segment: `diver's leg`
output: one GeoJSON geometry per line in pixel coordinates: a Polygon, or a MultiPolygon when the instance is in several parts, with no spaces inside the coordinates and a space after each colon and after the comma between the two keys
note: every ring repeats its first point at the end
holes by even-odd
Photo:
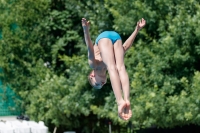
{"type": "Polygon", "coordinates": [[[116,65],[119,75],[121,83],[124,96],[124,99],[127,105],[125,115],[125,117],[129,119],[132,115],[131,109],[130,106],[130,97],[129,99],[130,91],[129,78],[127,73],[126,70],[124,62],[124,50],[122,44],[122,40],[117,40],[114,44],[114,51],[116,63],[116,65]]]}
{"type": "Polygon", "coordinates": [[[122,95],[121,84],[118,71],[117,72],[115,61],[114,48],[112,43],[110,39],[104,38],[100,40],[99,39],[98,46],[100,50],[103,61],[106,64],[108,72],[110,77],[111,83],[118,106],[118,113],[120,117],[124,119],[124,109],[126,105],[125,101],[123,99],[122,95]]]}

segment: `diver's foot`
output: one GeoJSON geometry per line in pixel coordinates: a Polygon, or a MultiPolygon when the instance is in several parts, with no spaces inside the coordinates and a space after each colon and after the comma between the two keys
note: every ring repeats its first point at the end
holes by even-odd
{"type": "Polygon", "coordinates": [[[126,120],[130,119],[132,117],[132,113],[131,109],[130,102],[129,100],[124,101],[126,102],[126,105],[125,112],[124,116],[126,120]]]}
{"type": "Polygon", "coordinates": [[[126,102],[124,100],[118,103],[118,115],[122,120],[126,120],[125,113],[126,113],[126,109],[125,111],[127,104],[126,106],[126,102]]]}

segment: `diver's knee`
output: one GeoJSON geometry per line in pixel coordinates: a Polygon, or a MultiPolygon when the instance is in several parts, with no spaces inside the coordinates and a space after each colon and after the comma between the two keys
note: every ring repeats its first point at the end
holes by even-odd
{"type": "Polygon", "coordinates": [[[122,65],[116,65],[116,68],[119,72],[125,70],[125,65],[124,64],[122,65]]]}
{"type": "Polygon", "coordinates": [[[112,64],[114,65],[108,65],[107,68],[109,71],[116,71],[117,69],[116,65],[112,64]]]}

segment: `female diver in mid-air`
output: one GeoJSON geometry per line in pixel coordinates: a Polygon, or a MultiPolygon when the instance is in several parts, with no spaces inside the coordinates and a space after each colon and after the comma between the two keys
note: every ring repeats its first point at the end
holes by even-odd
{"type": "Polygon", "coordinates": [[[93,70],[90,73],[88,77],[90,84],[95,88],[100,89],[105,84],[107,79],[106,74],[106,70],[108,70],[109,75],[114,94],[117,102],[118,108],[118,114],[121,119],[126,120],[130,119],[132,115],[132,113],[130,105],[129,92],[130,94],[129,85],[129,79],[124,63],[124,56],[125,52],[129,49],[134,41],[134,40],[140,29],[141,29],[145,26],[146,22],[143,18],[139,21],[137,23],[135,30],[125,42],[122,46],[122,41],[120,35],[114,31],[105,31],[103,32],[97,37],[94,46],[91,40],[89,32],[90,22],[88,21],[84,18],[82,18],[82,26],[83,28],[85,41],[88,49],[88,61],[90,66],[93,70]],[[122,96],[121,87],[124,95],[124,97],[122,96]]]}

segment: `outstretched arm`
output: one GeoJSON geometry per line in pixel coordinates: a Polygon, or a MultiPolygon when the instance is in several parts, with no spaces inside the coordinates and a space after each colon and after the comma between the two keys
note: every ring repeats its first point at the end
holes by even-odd
{"type": "Polygon", "coordinates": [[[88,62],[91,68],[94,68],[95,64],[95,60],[94,51],[93,45],[91,40],[89,32],[89,28],[90,24],[89,21],[88,21],[84,18],[82,18],[82,25],[84,33],[85,42],[87,46],[88,50],[88,62]]]}
{"type": "Polygon", "coordinates": [[[137,25],[134,31],[131,35],[125,42],[123,45],[125,52],[131,47],[135,39],[135,38],[137,35],[140,29],[141,29],[145,26],[146,22],[142,17],[142,21],[141,19],[138,23],[137,21],[137,25]]]}

